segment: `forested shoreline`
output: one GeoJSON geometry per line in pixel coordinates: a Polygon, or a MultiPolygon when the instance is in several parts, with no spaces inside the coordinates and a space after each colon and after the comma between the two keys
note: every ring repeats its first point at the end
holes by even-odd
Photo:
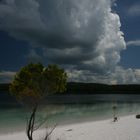
{"type": "MultiPolygon", "coordinates": [[[[129,84],[127,85],[110,85],[95,83],[82,83],[71,82],[67,83],[67,90],[65,92],[61,93],[58,94],[65,94],[63,95],[68,94],[95,94],[99,93],[104,94],[118,94],[116,93],[120,94],[122,93],[123,94],[130,94],[128,93],[133,94],[131,93],[136,94],[140,94],[140,85],[129,84]]],[[[4,84],[5,83],[1,84],[0,85],[0,90],[1,92],[4,91],[8,92],[9,90],[10,83],[4,84]]]]}

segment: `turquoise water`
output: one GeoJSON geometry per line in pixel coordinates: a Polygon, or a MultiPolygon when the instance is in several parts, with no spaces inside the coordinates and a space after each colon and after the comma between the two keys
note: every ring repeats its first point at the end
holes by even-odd
{"type": "MultiPolygon", "coordinates": [[[[97,120],[108,119],[112,120],[113,116],[113,106],[115,105],[116,107],[115,114],[120,118],[125,115],[136,114],[140,113],[140,103],[125,103],[120,102],[116,103],[112,102],[95,102],[97,103],[89,104],[72,104],[46,105],[39,108],[37,114],[37,121],[42,120],[47,117],[47,123],[51,125],[53,124],[64,125],[70,123],[79,123],[89,121],[93,121],[97,120]]],[[[0,111],[0,133],[10,133],[12,132],[25,130],[26,126],[27,119],[29,115],[29,111],[24,108],[20,107],[14,107],[12,108],[1,108],[0,111]]]]}
{"type": "MultiPolygon", "coordinates": [[[[46,119],[47,120],[47,124],[52,125],[54,124],[63,125],[71,123],[79,123],[89,121],[94,121],[99,120],[108,119],[112,120],[114,112],[113,109],[114,104],[116,107],[115,111],[115,115],[119,118],[121,118],[121,116],[127,115],[136,114],[140,113],[140,95],[136,94],[132,94],[128,95],[124,94],[107,94],[103,95],[99,94],[95,95],[90,95],[90,96],[85,94],[85,96],[81,95],[83,96],[78,95],[77,97],[74,95],[69,95],[61,97],[55,96],[57,97],[53,96],[48,98],[50,103],[54,102],[60,104],[51,104],[40,106],[36,115],[37,116],[36,120],[38,121],[46,119]],[[85,101],[88,102],[93,104],[85,104],[85,101]],[[74,104],[67,104],[73,102],[74,104]],[[81,104],[76,104],[77,103],[83,103],[81,104]]],[[[0,96],[0,133],[11,133],[17,131],[21,131],[26,129],[26,124],[28,117],[29,119],[30,111],[25,108],[23,108],[19,103],[18,105],[14,99],[15,98],[10,97],[8,93],[1,93],[0,96]]]]}

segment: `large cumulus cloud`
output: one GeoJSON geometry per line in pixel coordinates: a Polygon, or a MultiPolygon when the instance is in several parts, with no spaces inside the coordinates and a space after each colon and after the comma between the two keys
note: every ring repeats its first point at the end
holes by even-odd
{"type": "Polygon", "coordinates": [[[114,78],[118,80],[116,81],[121,83],[117,78],[123,76],[118,75],[118,71],[124,68],[118,68],[117,64],[120,60],[120,52],[126,48],[126,45],[124,39],[123,34],[120,30],[121,25],[119,17],[116,13],[112,12],[111,7],[114,2],[111,0],[23,0],[2,0],[0,3],[0,30],[6,31],[11,35],[19,39],[23,40],[27,40],[33,47],[31,50],[31,54],[37,58],[43,57],[43,59],[46,59],[46,63],[56,63],[61,65],[68,71],[70,79],[74,80],[93,81],[106,82],[110,81],[115,82],[114,78]],[[35,52],[36,48],[42,49],[42,55],[38,56],[37,52],[35,52]]]}

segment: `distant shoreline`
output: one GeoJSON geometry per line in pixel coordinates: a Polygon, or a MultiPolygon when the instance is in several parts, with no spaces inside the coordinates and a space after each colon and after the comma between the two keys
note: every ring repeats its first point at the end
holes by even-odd
{"type": "MultiPolygon", "coordinates": [[[[63,95],[70,94],[74,95],[89,94],[93,94],[91,95],[96,94],[140,94],[140,85],[136,84],[120,85],[109,85],[97,83],[82,83],[72,82],[68,82],[67,85],[66,89],[68,89],[65,92],[61,93],[55,93],[58,94],[63,95]]],[[[9,89],[10,83],[2,84],[1,82],[0,87],[0,94],[3,91],[7,91],[8,93],[9,89]]]]}
{"type": "MultiPolygon", "coordinates": [[[[134,103],[140,103],[140,94],[95,94],[91,95],[87,94],[79,94],[77,95],[67,94],[65,95],[51,95],[46,97],[41,103],[45,105],[48,104],[91,104],[107,102],[115,102],[134,103]]],[[[0,108],[18,107],[20,107],[22,106],[18,103],[17,102],[14,97],[12,97],[9,93],[5,92],[6,93],[0,94],[0,108]]]]}
{"type": "MultiPolygon", "coordinates": [[[[44,104],[79,104],[101,102],[140,102],[140,85],[109,85],[94,83],[77,83],[71,82],[67,84],[67,91],[63,93],[58,93],[48,96],[44,99],[44,104]]],[[[11,84],[0,84],[0,102],[1,108],[10,106],[9,105],[11,103],[13,107],[18,105],[14,97],[10,95],[9,90],[9,85],[11,84]]]]}

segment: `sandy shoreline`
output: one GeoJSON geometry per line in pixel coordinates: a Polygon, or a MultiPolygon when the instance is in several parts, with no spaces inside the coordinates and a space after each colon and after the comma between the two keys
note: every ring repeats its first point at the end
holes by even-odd
{"type": "MultiPolygon", "coordinates": [[[[76,124],[67,125],[63,126],[58,126],[53,133],[51,137],[52,139],[53,140],[57,140],[58,138],[61,140],[140,140],[140,120],[136,119],[134,114],[129,116],[121,117],[118,121],[118,122],[113,123],[111,119],[99,121],[88,122],[76,124]]],[[[26,136],[25,132],[18,132],[16,133],[4,135],[0,135],[0,140],[28,140],[26,136]]],[[[40,130],[35,133],[35,140],[42,140],[40,139],[44,136],[45,132],[44,130],[40,130]]]]}

